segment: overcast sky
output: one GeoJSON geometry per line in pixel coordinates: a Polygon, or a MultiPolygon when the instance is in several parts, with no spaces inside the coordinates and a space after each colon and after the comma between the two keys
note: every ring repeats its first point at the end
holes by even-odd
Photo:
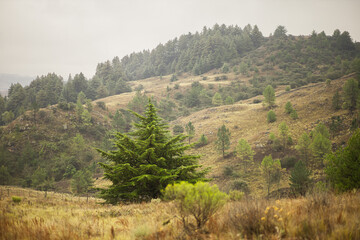
{"type": "Polygon", "coordinates": [[[257,25],[266,37],[279,25],[284,25],[290,34],[297,35],[308,35],[314,30],[318,32],[325,31],[326,35],[331,35],[336,28],[342,31],[349,31],[353,39],[360,42],[360,0],[354,0],[0,0],[0,73],[27,75],[31,76],[42,75],[52,72],[62,75],[66,81],[69,73],[73,74],[83,72],[87,78],[93,77],[98,63],[113,59],[114,56],[122,57],[133,52],[154,48],[160,43],[165,43],[169,40],[189,32],[201,31],[204,26],[211,27],[216,23],[230,25],[237,25],[242,28],[249,23],[257,25]]]}

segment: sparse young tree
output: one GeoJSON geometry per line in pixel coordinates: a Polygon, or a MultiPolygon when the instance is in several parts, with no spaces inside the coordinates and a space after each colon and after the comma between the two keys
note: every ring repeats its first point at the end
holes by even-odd
{"type": "Polygon", "coordinates": [[[291,172],[291,175],[289,179],[290,181],[290,187],[297,193],[303,196],[305,196],[306,193],[311,183],[310,174],[311,176],[311,171],[307,169],[305,164],[300,160],[295,164],[294,168],[291,172]]]}
{"type": "Polygon", "coordinates": [[[93,185],[93,181],[91,172],[87,170],[79,170],[81,171],[77,171],[72,178],[71,185],[72,192],[78,194],[86,193],[90,190],[93,185]]]}
{"type": "Polygon", "coordinates": [[[225,150],[229,149],[230,147],[230,132],[228,128],[223,124],[218,130],[216,143],[217,149],[221,152],[223,157],[225,157],[225,150]]]}
{"type": "Polygon", "coordinates": [[[236,154],[240,159],[241,162],[244,163],[245,169],[247,169],[248,163],[250,166],[253,162],[253,158],[254,154],[255,154],[250,145],[245,139],[240,139],[236,147],[236,154]]]}
{"type": "Polygon", "coordinates": [[[275,106],[275,92],[272,86],[270,85],[268,85],[263,92],[264,97],[264,99],[265,97],[264,102],[267,106],[271,108],[275,106]]]}
{"type": "Polygon", "coordinates": [[[286,149],[289,137],[289,131],[288,127],[285,122],[281,122],[279,125],[279,130],[280,136],[284,151],[286,150],[284,149],[286,149]]]}
{"type": "Polygon", "coordinates": [[[334,111],[341,109],[341,97],[339,91],[336,91],[336,92],[333,97],[332,100],[332,106],[333,110],[336,110],[334,111]]]}
{"type": "Polygon", "coordinates": [[[195,133],[195,129],[194,125],[190,122],[189,121],[187,125],[186,123],[185,129],[188,135],[189,145],[191,140],[194,137],[195,133]]]}
{"type": "Polygon", "coordinates": [[[97,149],[103,157],[111,163],[99,163],[105,172],[104,177],[113,183],[106,189],[101,189],[101,197],[105,199],[107,203],[115,204],[121,201],[140,201],[149,200],[161,196],[161,191],[169,184],[185,181],[192,183],[199,181],[208,181],[204,177],[208,170],[197,171],[197,160],[200,156],[192,155],[186,155],[185,151],[191,147],[190,145],[184,145],[183,141],[187,136],[179,135],[174,137],[169,134],[168,127],[158,116],[154,105],[149,101],[145,114],[145,116],[132,112],[139,119],[139,123],[134,123],[135,131],[125,134],[118,132],[115,136],[114,142],[116,150],[107,152],[97,149]]]}
{"type": "Polygon", "coordinates": [[[230,96],[227,96],[225,100],[225,104],[230,105],[234,103],[234,99],[230,96]]]}
{"type": "Polygon", "coordinates": [[[296,147],[296,148],[300,153],[302,157],[302,158],[305,162],[305,163],[308,167],[311,155],[311,139],[307,133],[303,133],[300,138],[296,147]]]}
{"type": "Polygon", "coordinates": [[[216,92],[212,99],[212,104],[216,106],[219,106],[223,104],[223,101],[220,93],[216,92]]]}
{"type": "Polygon", "coordinates": [[[285,113],[290,114],[294,111],[294,110],[292,106],[291,102],[288,101],[285,106],[285,113]]]}
{"type": "Polygon", "coordinates": [[[269,156],[265,156],[262,161],[261,164],[260,168],[265,181],[267,190],[267,194],[269,195],[271,187],[271,186],[274,182],[275,178],[277,182],[278,178],[273,177],[278,173],[279,168],[280,170],[281,168],[281,164],[280,160],[273,160],[272,156],[270,154],[269,156]]]}
{"type": "Polygon", "coordinates": [[[311,146],[312,151],[314,156],[316,160],[322,164],[322,160],[324,159],[325,155],[331,151],[331,142],[329,139],[330,135],[325,125],[321,123],[319,123],[315,129],[314,134],[313,140],[311,146]]]}
{"type": "Polygon", "coordinates": [[[298,115],[296,110],[295,109],[290,113],[290,117],[294,120],[298,119],[298,115]]]}

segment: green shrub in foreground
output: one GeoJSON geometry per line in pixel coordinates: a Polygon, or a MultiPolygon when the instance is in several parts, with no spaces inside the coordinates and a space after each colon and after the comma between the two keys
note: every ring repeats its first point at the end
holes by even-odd
{"type": "Polygon", "coordinates": [[[196,221],[197,228],[202,228],[212,215],[222,207],[226,202],[228,197],[226,193],[221,192],[216,185],[210,185],[209,183],[199,182],[194,185],[186,182],[182,182],[177,184],[172,185],[168,185],[164,191],[164,198],[168,200],[176,200],[178,204],[178,209],[181,216],[184,221],[184,225],[189,225],[189,216],[193,216],[196,221]]]}

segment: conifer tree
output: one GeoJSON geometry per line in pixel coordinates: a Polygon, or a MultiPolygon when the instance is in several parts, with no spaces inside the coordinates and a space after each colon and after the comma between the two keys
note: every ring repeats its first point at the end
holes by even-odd
{"type": "Polygon", "coordinates": [[[300,160],[295,164],[294,168],[291,172],[291,175],[289,179],[290,181],[290,187],[297,193],[303,196],[305,195],[311,183],[310,174],[311,176],[311,171],[307,169],[304,163],[300,160]]]}
{"type": "Polygon", "coordinates": [[[268,85],[263,92],[264,98],[265,98],[264,100],[265,104],[269,106],[271,109],[274,105],[275,107],[275,92],[272,86],[270,85],[268,85]]]}
{"type": "Polygon", "coordinates": [[[114,143],[117,150],[107,152],[97,149],[101,154],[109,163],[99,163],[105,172],[104,174],[105,178],[111,181],[112,185],[108,188],[101,191],[101,197],[105,199],[107,203],[115,204],[120,201],[141,201],[159,197],[163,189],[169,184],[182,181],[186,181],[193,183],[200,181],[207,181],[204,176],[208,170],[196,171],[200,167],[197,163],[198,155],[186,155],[185,150],[189,149],[190,145],[184,145],[183,140],[187,137],[183,135],[171,136],[168,130],[168,126],[157,116],[157,111],[149,99],[145,116],[132,112],[139,119],[139,123],[134,123],[134,131],[127,134],[118,132],[115,136],[114,143]]]}
{"type": "Polygon", "coordinates": [[[285,113],[290,114],[292,113],[294,109],[293,108],[291,102],[288,101],[285,106],[285,113]]]}
{"type": "Polygon", "coordinates": [[[352,112],[356,109],[357,101],[359,94],[358,82],[354,79],[349,79],[344,85],[343,89],[344,93],[344,99],[350,112],[352,112]]]}
{"type": "Polygon", "coordinates": [[[223,101],[220,93],[216,92],[212,99],[212,104],[216,106],[219,106],[223,104],[223,101]]]}
{"type": "Polygon", "coordinates": [[[228,128],[223,124],[218,130],[216,144],[219,151],[222,152],[222,155],[224,158],[225,154],[225,150],[229,149],[230,147],[230,132],[228,128]]]}
{"type": "Polygon", "coordinates": [[[311,140],[308,134],[307,133],[303,133],[300,138],[297,146],[296,147],[296,148],[300,153],[305,162],[306,165],[309,165],[309,160],[311,156],[311,140]]]}
{"type": "Polygon", "coordinates": [[[358,129],[352,136],[348,142],[347,146],[343,149],[340,149],[336,152],[328,155],[326,161],[326,167],[325,171],[330,182],[335,189],[342,191],[346,191],[354,189],[360,189],[360,130],[358,129]]]}
{"type": "Polygon", "coordinates": [[[195,129],[194,125],[190,122],[188,122],[188,123],[185,127],[185,129],[188,135],[189,145],[191,140],[194,137],[195,133],[195,129]]]}
{"type": "Polygon", "coordinates": [[[262,161],[261,164],[260,168],[266,184],[267,190],[267,194],[269,195],[271,187],[275,180],[276,182],[281,179],[280,178],[276,176],[280,176],[281,172],[281,164],[280,160],[273,160],[272,156],[270,154],[269,156],[265,156],[262,161]]]}
{"type": "Polygon", "coordinates": [[[244,164],[246,170],[248,165],[253,163],[253,158],[254,154],[255,154],[250,145],[245,139],[240,139],[236,147],[236,151],[237,155],[244,164]]]}

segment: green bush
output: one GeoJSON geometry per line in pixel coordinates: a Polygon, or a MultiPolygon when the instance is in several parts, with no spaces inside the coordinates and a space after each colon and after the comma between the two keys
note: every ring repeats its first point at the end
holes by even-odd
{"type": "Polygon", "coordinates": [[[250,189],[249,188],[248,183],[241,179],[239,179],[235,180],[232,184],[232,188],[235,190],[236,190],[246,193],[244,194],[248,194],[250,193],[250,189]]]}
{"type": "Polygon", "coordinates": [[[282,159],[281,160],[281,165],[282,167],[287,169],[292,168],[294,167],[297,161],[296,157],[292,156],[287,156],[282,159]]]}
{"type": "Polygon", "coordinates": [[[96,105],[100,108],[104,110],[106,110],[106,106],[105,102],[101,101],[97,102],[96,101],[96,105]]]}
{"type": "Polygon", "coordinates": [[[291,89],[290,85],[289,87],[288,85],[285,89],[286,92],[289,92],[291,89]]]}
{"type": "Polygon", "coordinates": [[[177,184],[167,186],[163,193],[166,200],[176,200],[178,209],[180,214],[183,221],[184,227],[187,227],[191,226],[189,216],[191,216],[195,219],[197,228],[202,228],[212,215],[213,216],[226,202],[228,197],[226,193],[221,192],[216,185],[212,185],[212,186],[208,183],[198,182],[194,185],[186,182],[182,182],[177,184]]]}
{"type": "Polygon", "coordinates": [[[184,128],[180,125],[175,125],[173,128],[173,133],[174,135],[178,135],[184,132],[184,128]]]}
{"type": "Polygon", "coordinates": [[[229,193],[229,199],[232,201],[240,201],[244,196],[244,192],[243,192],[236,190],[230,190],[229,193]]]}
{"type": "Polygon", "coordinates": [[[298,119],[298,115],[296,111],[297,110],[293,110],[290,114],[290,117],[294,120],[298,119]]]}
{"type": "Polygon", "coordinates": [[[270,110],[267,114],[267,122],[270,123],[277,121],[276,120],[276,115],[274,111],[270,110]]]}
{"type": "Polygon", "coordinates": [[[15,203],[20,203],[22,199],[21,198],[21,197],[16,196],[12,196],[12,201],[15,203]]]}

